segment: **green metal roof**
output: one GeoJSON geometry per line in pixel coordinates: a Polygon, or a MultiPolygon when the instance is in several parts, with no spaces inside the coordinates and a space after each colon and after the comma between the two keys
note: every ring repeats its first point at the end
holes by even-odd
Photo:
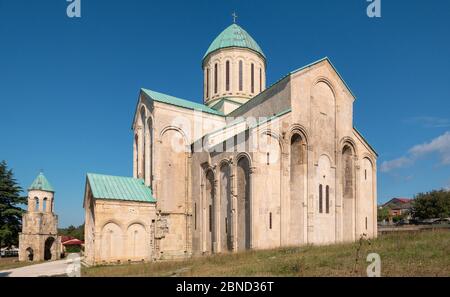
{"type": "Polygon", "coordinates": [[[211,44],[205,54],[203,60],[211,53],[215,51],[223,48],[234,47],[247,48],[252,50],[260,54],[265,60],[265,56],[262,50],[255,40],[242,28],[236,24],[232,24],[219,34],[211,44]]]}
{"type": "Polygon", "coordinates": [[[51,192],[55,192],[53,188],[47,179],[41,171],[28,189],[29,190],[39,190],[51,192]]]}
{"type": "Polygon", "coordinates": [[[211,114],[221,116],[225,115],[221,112],[211,108],[203,104],[197,103],[187,100],[175,97],[143,88],[141,88],[141,91],[150,98],[156,101],[189,109],[196,110],[211,114]]]}
{"type": "Polygon", "coordinates": [[[156,200],[153,196],[151,189],[145,185],[143,180],[130,177],[113,176],[90,173],[87,173],[87,179],[89,184],[94,198],[97,199],[120,200],[154,203],[156,200]]]}

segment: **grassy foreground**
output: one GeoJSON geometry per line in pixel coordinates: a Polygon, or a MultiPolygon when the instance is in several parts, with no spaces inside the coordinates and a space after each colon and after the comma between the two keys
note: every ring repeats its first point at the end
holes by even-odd
{"type": "Polygon", "coordinates": [[[18,261],[18,257],[9,257],[7,258],[0,258],[0,271],[5,270],[27,266],[41,263],[39,262],[20,262],[18,261]]]}
{"type": "Polygon", "coordinates": [[[181,261],[162,262],[108,266],[98,266],[82,269],[82,276],[366,276],[367,263],[366,258],[369,253],[378,253],[381,258],[381,276],[450,276],[450,230],[441,230],[439,231],[428,231],[382,235],[377,239],[360,243],[332,245],[328,246],[311,246],[287,248],[282,248],[274,250],[252,251],[242,253],[218,255],[207,257],[202,257],[181,261]]]}

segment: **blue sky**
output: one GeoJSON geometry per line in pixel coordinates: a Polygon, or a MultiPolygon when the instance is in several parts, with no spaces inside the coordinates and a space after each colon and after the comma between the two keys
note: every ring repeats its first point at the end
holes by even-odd
{"type": "Polygon", "coordinates": [[[56,190],[55,209],[60,219],[60,226],[81,224],[85,218],[82,206],[86,172],[94,172],[121,175],[132,175],[132,142],[131,123],[139,88],[144,87],[200,102],[202,95],[201,58],[212,40],[232,22],[231,13],[235,10],[239,16],[238,23],[256,39],[268,58],[267,79],[269,85],[290,71],[326,56],[330,58],[358,98],[354,107],[354,123],[379,153],[378,198],[380,203],[394,196],[410,197],[419,192],[450,186],[450,2],[445,0],[418,1],[406,0],[382,0],[382,17],[378,19],[367,18],[366,10],[368,4],[365,0],[257,1],[249,0],[205,1],[81,0],[81,19],[71,19],[66,16],[67,1],[61,0],[32,1],[0,0],[0,159],[5,159],[24,188],[28,187],[41,168],[56,190]],[[175,73],[179,79],[170,80],[175,73]]]}

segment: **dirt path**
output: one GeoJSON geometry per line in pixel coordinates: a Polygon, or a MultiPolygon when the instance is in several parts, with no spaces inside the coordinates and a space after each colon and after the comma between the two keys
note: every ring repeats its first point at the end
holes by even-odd
{"type": "Polygon", "coordinates": [[[28,277],[51,276],[67,276],[67,273],[71,267],[72,260],[69,259],[76,259],[79,263],[80,257],[76,254],[70,254],[66,259],[54,261],[33,265],[17,268],[0,271],[0,277],[28,277]]]}

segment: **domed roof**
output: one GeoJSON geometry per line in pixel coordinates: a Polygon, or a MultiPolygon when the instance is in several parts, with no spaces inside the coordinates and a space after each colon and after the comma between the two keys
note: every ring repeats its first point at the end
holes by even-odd
{"type": "Polygon", "coordinates": [[[265,59],[265,56],[262,50],[255,40],[242,28],[236,24],[232,24],[216,37],[216,38],[211,44],[205,54],[203,58],[204,59],[211,53],[215,51],[223,48],[234,47],[247,48],[254,51],[258,53],[265,59]]]}
{"type": "Polygon", "coordinates": [[[40,190],[50,192],[54,192],[54,190],[42,172],[39,173],[39,174],[28,189],[29,190],[40,190]]]}

